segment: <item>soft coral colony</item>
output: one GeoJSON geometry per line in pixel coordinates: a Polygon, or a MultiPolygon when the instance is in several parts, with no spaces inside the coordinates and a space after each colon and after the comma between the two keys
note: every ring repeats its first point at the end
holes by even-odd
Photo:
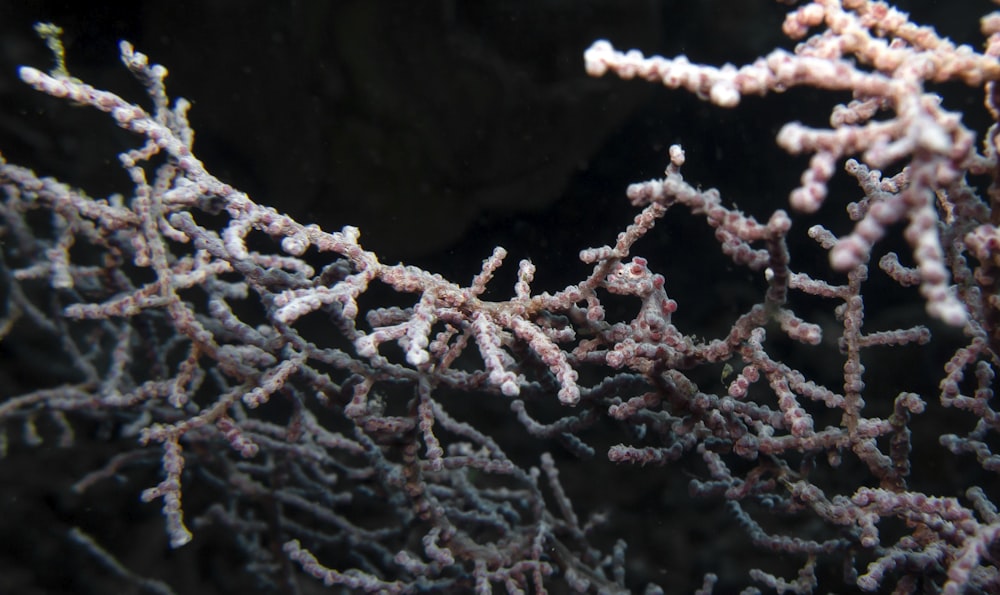
{"type": "MultiPolygon", "coordinates": [[[[1000,232],[997,228],[1000,12],[983,17],[984,51],[953,43],[883,2],[819,0],[796,7],[785,17],[784,32],[798,44],[743,66],[706,66],[593,44],[584,55],[588,74],[638,78],[689,92],[722,108],[799,86],[852,95],[832,110],[827,128],[788,122],[776,136],[783,150],[810,158],[788,203],[763,221],[727,206],[719,192],[684,180],[685,150],[672,145],[664,177],[630,186],[626,196],[639,211],[614,242],[579,253],[590,274],[557,292],[535,291],[536,265],[522,259],[509,300],[487,299],[487,289],[508,252],[498,247],[467,285],[413,266],[383,264],[352,226],[332,232],[297,222],[214,177],[193,153],[187,101],[170,102],[164,86],[166,70],[122,42],[121,61],[148,91],[149,109],[69,76],[54,26],[39,27],[58,59],[51,73],[23,66],[20,79],[43,93],[103,111],[141,142],[119,156],[134,193],[102,199],[6,161],[0,167],[4,342],[24,327],[47,338],[72,371],[41,386],[4,394],[0,419],[11,440],[53,439],[70,446],[82,420],[113,420],[128,446],[77,482],[82,491],[156,457],[162,479],[140,497],[161,503],[171,547],[185,547],[205,524],[226,526],[259,584],[296,592],[301,573],[354,591],[400,593],[429,590],[622,592],[641,587],[628,574],[627,534],[611,542],[597,538],[601,514],[579,509],[557,460],[566,454],[641,467],[651,475],[694,461],[691,497],[727,509],[755,550],[775,553],[776,565],[734,577],[705,572],[699,592],[738,582],[777,592],[828,591],[831,577],[867,591],[974,593],[1000,590],[997,433],[1000,427],[993,390],[1000,351],[1000,232]],[[664,217],[687,217],[711,227],[723,257],[761,282],[759,295],[719,336],[697,337],[676,326],[685,314],[666,281],[634,248],[664,217]],[[911,393],[901,372],[895,395],[865,390],[867,353],[937,344],[927,325],[866,331],[864,301],[873,274],[916,289],[931,322],[961,330],[962,343],[939,359],[939,391],[911,393]],[[824,277],[795,270],[789,237],[797,219],[843,197],[829,183],[841,170],[856,181],[857,197],[846,207],[853,229],[841,237],[819,224],[807,234],[830,257],[824,277]],[[548,446],[520,465],[498,441],[499,424],[462,419],[452,412],[453,395],[501,404],[518,432],[548,446]],[[923,462],[912,454],[916,444],[979,464],[963,485],[914,483],[923,462]],[[976,132],[933,91],[942,82],[981,90],[992,123],[976,132]],[[840,348],[824,362],[838,382],[820,382],[785,357],[791,347],[818,350],[825,340],[840,348]],[[961,412],[965,433],[936,433],[936,424],[919,422],[933,404],[961,412]],[[892,229],[902,229],[908,252],[871,259],[892,229]],[[827,305],[825,322],[793,310],[794,295],[827,305]],[[369,306],[373,287],[396,302],[369,306]],[[40,437],[40,424],[59,435],[40,437]]],[[[163,592],[169,585],[126,571],[94,537],[70,536],[118,571],[118,579],[163,592]]]]}

